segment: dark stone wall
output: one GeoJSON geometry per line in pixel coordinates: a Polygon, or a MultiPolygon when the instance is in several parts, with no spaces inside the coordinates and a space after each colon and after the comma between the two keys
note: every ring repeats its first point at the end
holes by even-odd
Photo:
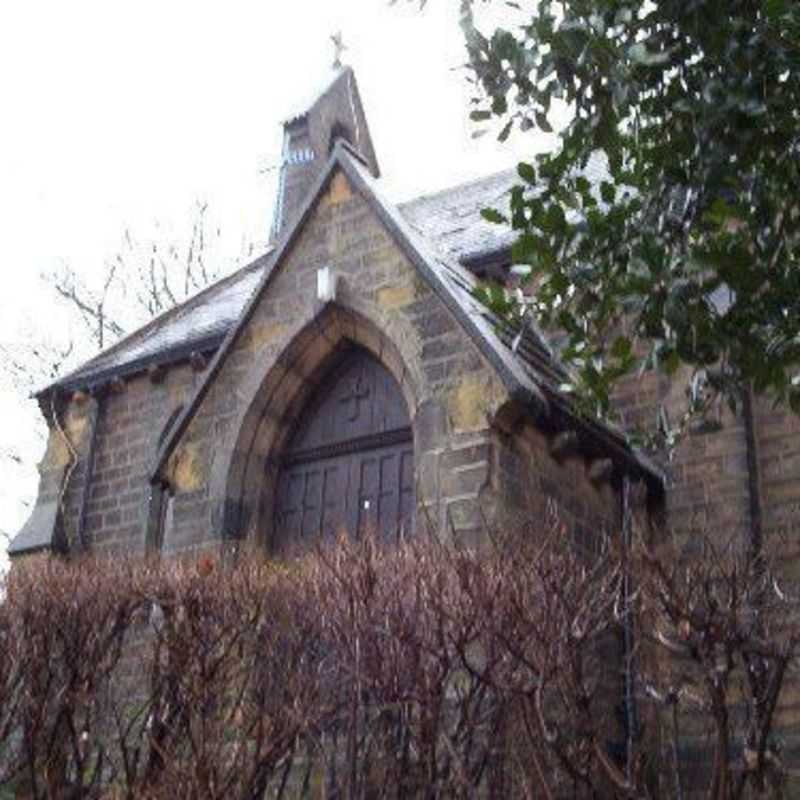
{"type": "MultiPolygon", "coordinates": [[[[412,267],[363,199],[353,192],[343,175],[337,174],[263,298],[170,461],[164,476],[174,492],[166,550],[179,551],[218,543],[222,534],[240,537],[266,537],[270,519],[269,496],[252,483],[268,483],[267,461],[280,445],[280,433],[313,390],[314,373],[337,342],[348,338],[368,348],[387,364],[403,388],[414,424],[419,529],[473,540],[487,524],[514,524],[513,519],[538,518],[555,508],[579,534],[618,523],[619,501],[610,484],[594,485],[587,476],[588,464],[576,457],[560,461],[549,456],[549,438],[527,421],[508,428],[494,422],[509,401],[504,388],[466,333],[412,267]],[[317,269],[328,264],[339,275],[338,313],[322,325],[316,291],[317,269]],[[237,464],[243,472],[238,488],[230,483],[237,464]],[[253,479],[255,462],[262,471],[253,479]]],[[[752,480],[743,413],[724,412],[720,432],[691,434],[665,466],[669,481],[666,502],[668,527],[679,536],[703,530],[745,535],[751,529],[752,493],[756,485],[765,539],[780,539],[793,580],[800,499],[800,421],[765,401],[754,404],[757,480],[752,480]]],[[[86,534],[94,547],[145,547],[151,490],[148,478],[163,428],[176,408],[189,400],[204,374],[185,364],[172,367],[157,384],[144,375],[128,380],[122,393],[106,392],[101,399],[95,468],[86,511],[86,534]]],[[[79,459],[75,465],[59,431],[54,429],[43,464],[40,504],[55,502],[64,478],[65,537],[75,540],[84,489],[93,399],[74,400],[61,414],[61,425],[79,459]]],[[[651,427],[661,401],[677,415],[682,405],[681,383],[649,374],[622,384],[615,401],[626,427],[651,427]]]]}
{"type": "MultiPolygon", "coordinates": [[[[145,374],[129,380],[120,392],[105,391],[96,399],[75,400],[67,416],[81,419],[81,424],[66,431],[77,446],[80,458],[76,467],[69,476],[65,496],[65,526],[69,541],[77,540],[81,504],[83,500],[91,435],[90,404],[99,403],[95,459],[85,518],[85,535],[90,546],[100,552],[110,548],[140,550],[144,549],[152,489],[149,478],[160,437],[176,408],[185,403],[202,376],[186,365],[172,367],[162,382],[154,383],[145,374]]],[[[56,432],[51,435],[57,443],[61,435],[56,432]]]]}
{"type": "Polygon", "coordinates": [[[493,483],[498,496],[502,499],[502,512],[511,524],[528,524],[533,521],[545,524],[555,522],[573,533],[576,543],[589,548],[598,535],[607,534],[613,535],[618,532],[621,516],[621,501],[619,491],[610,480],[592,482],[589,473],[591,462],[578,453],[555,459],[550,453],[550,439],[528,421],[521,421],[509,433],[499,429],[493,431],[494,460],[495,472],[493,483]]]}
{"type": "MultiPolygon", "coordinates": [[[[417,273],[364,200],[337,173],[273,279],[162,474],[174,493],[165,549],[172,552],[218,544],[222,536],[269,539],[271,512],[269,491],[270,461],[279,453],[282,433],[314,390],[316,376],[335,346],[348,339],[369,349],[391,370],[403,390],[414,428],[419,529],[472,541],[487,524],[507,525],[556,510],[581,537],[600,527],[612,529],[618,524],[619,496],[608,482],[595,485],[588,477],[589,464],[574,456],[560,461],[549,454],[550,439],[522,415],[510,426],[496,422],[510,401],[500,380],[454,317],[417,273]],[[329,265],[340,278],[335,313],[324,313],[316,294],[317,270],[329,265]]],[[[176,408],[190,399],[205,374],[185,364],[172,367],[158,384],[143,375],[128,380],[120,393],[107,392],[101,401],[95,468],[86,514],[86,533],[95,547],[145,547],[151,489],[148,478],[163,428],[176,408]]],[[[692,434],[664,466],[668,474],[667,519],[672,531],[682,535],[701,529],[745,534],[750,528],[753,486],[743,413],[724,413],[720,432],[692,434]]],[[[794,554],[800,498],[800,423],[795,415],[755,403],[756,481],[765,538],[784,538],[787,556],[794,554]]],[[[75,467],[59,432],[54,429],[42,467],[42,503],[53,503],[63,475],[68,480],[64,500],[67,539],[75,539],[86,473],[92,399],[74,400],[61,415],[62,426],[79,458],[75,467]]],[[[622,385],[616,399],[625,426],[652,426],[660,401],[677,415],[683,403],[682,382],[646,375],[622,385]]],[[[798,560],[787,557],[787,569],[798,560]]]]}
{"type": "MultiPolygon", "coordinates": [[[[666,516],[669,531],[680,538],[704,531],[732,541],[744,541],[754,528],[753,511],[760,508],[762,534],[765,542],[781,548],[787,565],[797,563],[797,533],[800,528],[800,418],[786,409],[776,408],[768,397],[754,401],[752,433],[748,435],[746,410],[741,404],[734,414],[728,407],[709,415],[714,426],[696,428],[680,442],[671,459],[661,458],[667,478],[666,516]]],[[[659,405],[664,404],[672,420],[677,420],[685,407],[684,389],[689,376],[680,373],[673,382],[649,372],[640,378],[628,378],[619,388],[614,399],[625,428],[653,430],[659,405]]]]}
{"type": "MultiPolygon", "coordinates": [[[[287,430],[313,393],[328,358],[346,340],[367,348],[391,371],[403,391],[413,425],[418,531],[472,543],[490,526],[516,525],[526,518],[541,520],[546,509],[555,509],[580,538],[598,527],[614,526],[619,502],[609,484],[596,488],[586,477],[587,464],[580,460],[557,461],[548,454],[548,438],[524,420],[503,433],[496,419],[511,401],[502,382],[455,318],[419,275],[365,201],[338,172],[274,276],[160,475],[172,495],[160,514],[151,502],[150,474],[164,428],[177,407],[188,402],[205,374],[186,364],[172,367],[158,383],[143,375],[127,380],[122,391],[105,393],[99,417],[95,466],[86,512],[86,533],[93,547],[144,549],[153,520],[163,519],[163,551],[175,553],[218,547],[226,538],[270,543],[275,466],[287,430]],[[329,265],[339,278],[336,304],[323,307],[316,295],[317,270],[329,265]]],[[[80,458],[70,477],[65,498],[68,528],[76,532],[83,494],[89,438],[88,411],[74,402],[68,412],[80,458]]]]}
{"type": "MultiPolygon", "coordinates": [[[[529,426],[501,435],[493,423],[498,412],[510,402],[503,384],[449,311],[422,280],[361,197],[338,174],[270,284],[166,466],[163,476],[172,493],[163,550],[174,553],[219,546],[224,537],[269,542],[271,520],[270,467],[280,450],[283,434],[314,391],[316,376],[331,352],[345,339],[371,350],[392,371],[406,397],[414,429],[418,530],[474,542],[486,525],[509,524],[512,506],[521,514],[536,513],[551,499],[577,531],[591,527],[590,515],[599,509],[603,520],[614,518],[616,503],[612,489],[599,490],[574,476],[586,466],[560,465],[547,456],[547,439],[529,426]],[[340,278],[335,310],[325,312],[316,296],[317,269],[330,264],[340,278]]],[[[153,383],[144,375],[128,381],[123,392],[106,396],[99,424],[97,457],[87,513],[87,532],[96,548],[146,546],[151,488],[147,480],[163,429],[176,407],[188,400],[205,374],[185,365],[171,369],[162,383],[153,383]]],[[[76,523],[82,492],[81,466],[71,480],[68,496],[71,522],[76,523]]]]}
{"type": "Polygon", "coordinates": [[[431,528],[438,535],[473,526],[473,520],[463,518],[464,501],[477,501],[487,483],[490,457],[488,447],[492,417],[508,398],[504,387],[463,329],[422,280],[361,197],[353,192],[343,175],[337,175],[272,281],[170,460],[165,475],[175,489],[175,539],[179,550],[206,531],[216,538],[222,535],[270,540],[271,502],[265,469],[280,450],[282,434],[314,391],[316,377],[332,351],[345,339],[369,349],[391,371],[405,395],[414,431],[419,528],[431,528]],[[316,296],[317,269],[329,264],[339,277],[336,308],[324,310],[316,296]],[[469,470],[452,468],[471,447],[469,470]]]}

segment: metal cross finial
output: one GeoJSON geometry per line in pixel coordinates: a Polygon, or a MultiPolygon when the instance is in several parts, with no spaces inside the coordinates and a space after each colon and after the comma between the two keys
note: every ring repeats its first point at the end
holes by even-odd
{"type": "Polygon", "coordinates": [[[343,66],[342,61],[343,52],[348,49],[343,40],[343,36],[341,30],[330,37],[334,45],[335,55],[333,65],[333,69],[339,69],[343,66]]]}

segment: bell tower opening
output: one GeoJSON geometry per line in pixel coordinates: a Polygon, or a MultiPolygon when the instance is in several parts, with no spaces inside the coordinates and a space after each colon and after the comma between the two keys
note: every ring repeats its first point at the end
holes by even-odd
{"type": "Polygon", "coordinates": [[[303,546],[320,538],[331,538],[343,532],[356,538],[373,531],[385,540],[394,540],[413,531],[415,502],[413,438],[409,413],[401,388],[388,370],[362,347],[352,346],[326,373],[300,415],[280,460],[273,523],[273,547],[278,550],[303,546]]]}
{"type": "Polygon", "coordinates": [[[284,140],[278,190],[270,239],[274,242],[295,221],[316,180],[323,171],[337,140],[342,139],[359,155],[373,176],[378,177],[380,173],[376,155],[353,71],[350,67],[341,67],[334,70],[333,78],[311,105],[284,122],[284,140]]]}

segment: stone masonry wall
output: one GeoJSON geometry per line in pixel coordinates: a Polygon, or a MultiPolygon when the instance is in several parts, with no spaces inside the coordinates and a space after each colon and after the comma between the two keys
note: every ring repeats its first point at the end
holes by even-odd
{"type": "MultiPolygon", "coordinates": [[[[800,589],[800,418],[786,409],[775,408],[770,398],[758,398],[753,404],[753,430],[748,437],[746,410],[740,407],[735,414],[728,409],[711,419],[719,425],[694,430],[678,446],[671,462],[664,463],[668,479],[666,499],[667,531],[680,547],[692,548],[699,534],[707,534],[720,546],[742,547],[756,529],[753,510],[759,508],[761,533],[772,567],[783,580],[783,591],[796,598],[800,589]]],[[[639,380],[631,379],[622,386],[616,401],[628,426],[653,427],[658,403],[664,403],[676,420],[684,401],[682,394],[687,376],[679,376],[672,382],[649,373],[639,380]]],[[[787,673],[775,716],[774,738],[780,742],[782,762],[795,766],[800,758],[800,677],[794,668],[787,673]]],[[[692,767],[684,779],[702,787],[708,779],[712,753],[705,726],[695,722],[686,714],[682,726],[685,751],[693,756],[692,767]]],[[[794,797],[796,779],[792,778],[785,788],[794,797]]],[[[665,730],[672,723],[664,719],[665,730]]]]}
{"type": "MultiPolygon", "coordinates": [[[[170,460],[167,475],[175,490],[175,540],[177,549],[194,543],[204,532],[217,537],[225,523],[226,505],[232,493],[229,481],[232,465],[255,451],[259,463],[246,468],[261,474],[272,442],[313,391],[312,374],[338,339],[349,338],[368,348],[389,367],[405,392],[414,429],[418,501],[426,508],[417,523],[444,530],[451,506],[459,528],[458,503],[467,495],[478,496],[485,479],[463,480],[457,485],[444,472],[450,453],[486,440],[491,417],[506,398],[505,390],[470,338],[424,282],[362,198],[353,193],[344,175],[337,174],[265,293],[170,460]],[[346,323],[328,326],[323,335],[315,336],[315,322],[321,311],[316,295],[317,269],[330,264],[339,277],[337,305],[345,311],[346,323]]],[[[256,529],[270,522],[269,512],[258,515],[259,497],[245,496],[250,535],[259,537],[269,533],[256,529]]]]}
{"type": "MultiPolygon", "coordinates": [[[[160,383],[153,383],[147,375],[141,375],[126,382],[123,390],[118,392],[105,391],[100,400],[94,469],[86,513],[86,536],[89,544],[95,551],[102,552],[110,548],[143,550],[145,543],[151,489],[149,475],[160,437],[173,412],[187,401],[202,375],[194,371],[187,365],[172,367],[160,383]]],[[[73,425],[72,435],[79,450],[80,459],[69,480],[64,499],[67,531],[73,541],[77,533],[86,476],[90,435],[90,410],[96,400],[87,398],[71,403],[68,416],[83,419],[79,429],[73,425]]],[[[57,431],[52,437],[57,443],[59,436],[57,431]]]]}
{"type": "Polygon", "coordinates": [[[510,434],[497,430],[492,433],[495,450],[495,483],[498,496],[502,498],[504,516],[512,526],[517,519],[523,524],[531,520],[544,522],[553,516],[573,532],[578,543],[591,547],[591,541],[601,534],[614,534],[618,532],[621,518],[620,495],[608,480],[593,484],[588,475],[589,463],[579,454],[558,460],[549,454],[549,439],[526,420],[510,434]]]}
{"type": "MultiPolygon", "coordinates": [[[[269,467],[280,454],[281,438],[313,393],[326,358],[346,339],[367,348],[393,373],[406,397],[414,434],[418,531],[474,542],[487,525],[508,524],[513,514],[541,521],[549,501],[578,536],[617,524],[618,499],[608,483],[599,489],[588,480],[583,460],[571,458],[560,464],[549,455],[547,438],[528,423],[518,423],[513,433],[503,432],[493,421],[509,402],[507,391],[472,339],[412,265],[364,198],[353,191],[343,173],[337,173],[279,266],[160,475],[171,486],[170,531],[163,547],[171,553],[216,546],[227,536],[268,542],[272,517],[269,467]],[[316,299],[317,270],[329,265],[340,278],[333,312],[316,299]]],[[[165,425],[178,407],[189,402],[205,375],[186,364],[171,368],[158,383],[143,374],[128,380],[121,391],[104,393],[98,424],[96,459],[86,516],[86,534],[94,547],[141,550],[146,544],[151,494],[149,475],[165,425]]],[[[77,530],[85,478],[92,399],[72,403],[66,414],[80,458],[70,477],[65,498],[67,528],[77,530]]]]}
{"type": "MultiPolygon", "coordinates": [[[[267,538],[271,515],[258,490],[264,482],[264,465],[277,449],[281,431],[313,391],[314,373],[338,340],[346,337],[370,349],[392,371],[406,395],[414,431],[418,507],[417,530],[432,530],[439,535],[472,538],[498,507],[500,444],[491,425],[495,414],[508,400],[505,389],[472,340],[412,266],[364,199],[353,192],[343,174],[337,174],[269,285],[168,463],[165,476],[175,489],[175,549],[196,545],[198,536],[208,535],[218,540],[221,534],[267,538]],[[340,278],[337,303],[343,320],[322,326],[316,292],[317,269],[330,264],[340,278]],[[231,523],[230,507],[237,507],[236,523],[231,523]],[[231,474],[242,475],[232,486],[231,474]]],[[[533,489],[561,498],[576,521],[593,506],[576,499],[581,486],[554,476],[548,484],[541,469],[533,489]]],[[[532,459],[521,459],[514,483],[527,485],[532,459]]],[[[545,441],[530,438],[529,453],[545,441]]],[[[615,513],[604,507],[604,517],[615,513]]]]}
{"type": "MultiPolygon", "coordinates": [[[[716,425],[692,431],[677,447],[671,461],[662,459],[668,480],[666,518],[671,531],[680,536],[702,531],[744,540],[751,529],[754,491],[757,495],[765,541],[780,535],[787,563],[795,563],[797,533],[800,526],[800,419],[788,410],[774,407],[769,398],[760,398],[753,403],[753,423],[754,453],[748,452],[748,435],[745,411],[741,406],[734,414],[728,407],[710,418],[716,425]]],[[[671,383],[664,377],[649,373],[640,378],[629,378],[620,387],[615,398],[615,407],[620,411],[625,428],[653,429],[658,407],[662,402],[673,420],[677,420],[685,405],[683,392],[688,376],[679,374],[671,383]]]]}

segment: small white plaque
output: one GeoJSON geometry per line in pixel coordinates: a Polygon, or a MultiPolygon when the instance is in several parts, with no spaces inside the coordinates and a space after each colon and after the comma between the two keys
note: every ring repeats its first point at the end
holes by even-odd
{"type": "Polygon", "coordinates": [[[330,266],[326,266],[319,269],[317,275],[317,296],[319,301],[324,302],[329,302],[335,300],[336,296],[336,276],[333,270],[330,266]]]}

